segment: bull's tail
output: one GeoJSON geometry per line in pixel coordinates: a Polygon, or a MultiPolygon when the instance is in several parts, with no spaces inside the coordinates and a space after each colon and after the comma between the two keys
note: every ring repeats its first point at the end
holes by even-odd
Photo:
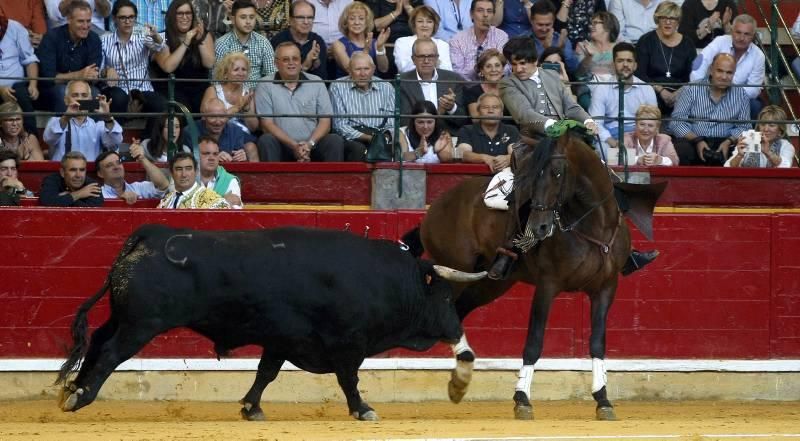
{"type": "Polygon", "coordinates": [[[419,224],[416,227],[409,231],[404,234],[401,239],[403,243],[407,245],[409,249],[408,250],[413,256],[417,258],[421,257],[424,252],[424,246],[421,239],[420,228],[419,224]]]}
{"type": "Polygon", "coordinates": [[[73,342],[73,346],[70,350],[67,358],[60,368],[58,376],[54,384],[58,384],[65,383],[70,373],[77,371],[80,367],[80,362],[84,357],[88,350],[88,311],[110,290],[112,273],[117,264],[133,250],[142,238],[141,236],[134,234],[127,240],[112,266],[112,270],[108,274],[102,287],[96,294],[87,300],[79,307],[71,327],[71,331],[73,342]]]}
{"type": "Polygon", "coordinates": [[[76,316],[71,327],[71,331],[73,342],[73,346],[69,353],[67,358],[61,367],[57,378],[55,384],[65,383],[69,374],[77,370],[80,366],[79,362],[82,360],[88,350],[88,341],[87,337],[88,327],[88,313],[95,303],[101,299],[109,289],[111,284],[109,275],[101,289],[97,293],[82,304],[77,311],[76,316]]]}

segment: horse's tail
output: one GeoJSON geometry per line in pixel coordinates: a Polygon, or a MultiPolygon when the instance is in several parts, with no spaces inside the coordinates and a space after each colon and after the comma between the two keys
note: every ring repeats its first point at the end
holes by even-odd
{"type": "Polygon", "coordinates": [[[402,236],[401,240],[404,244],[408,246],[408,252],[412,254],[416,258],[421,257],[424,252],[424,246],[421,239],[420,228],[419,224],[417,226],[407,232],[402,236]]]}
{"type": "Polygon", "coordinates": [[[71,333],[73,341],[73,346],[70,350],[67,358],[60,368],[58,376],[54,384],[65,383],[69,374],[78,370],[80,366],[80,362],[85,356],[88,350],[88,341],[87,337],[88,329],[88,311],[110,290],[112,273],[118,262],[129,254],[135,247],[142,238],[139,234],[133,234],[125,243],[119,255],[116,259],[101,289],[93,296],[87,300],[79,307],[71,327],[71,333]]]}
{"type": "Polygon", "coordinates": [[[88,349],[87,341],[88,321],[88,312],[94,305],[98,301],[108,292],[111,283],[109,274],[103,286],[97,293],[82,304],[77,311],[76,316],[71,327],[73,346],[66,360],[61,367],[57,378],[54,384],[65,383],[67,378],[70,373],[76,371],[79,367],[79,361],[83,359],[88,349]]]}

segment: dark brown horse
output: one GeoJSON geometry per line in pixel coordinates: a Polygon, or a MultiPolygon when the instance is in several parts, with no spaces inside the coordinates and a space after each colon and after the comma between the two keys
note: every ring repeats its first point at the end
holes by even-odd
{"type": "MultiPolygon", "coordinates": [[[[533,410],[529,400],[534,365],[541,355],[546,322],[554,298],[562,292],[584,291],[591,301],[591,325],[590,352],[593,369],[592,394],[597,403],[597,419],[615,420],[613,407],[606,395],[605,347],[606,319],[617,288],[619,273],[631,251],[630,234],[614,196],[614,187],[608,170],[591,148],[575,135],[566,134],[557,139],[547,139],[539,143],[531,154],[524,169],[518,169],[514,188],[517,195],[525,195],[519,223],[524,229],[527,242],[536,244],[521,256],[508,280],[483,279],[477,283],[456,285],[457,309],[462,320],[473,310],[494,300],[503,294],[518,280],[536,285],[523,357],[523,364],[514,396],[516,419],[533,419],[533,410]]],[[[512,221],[513,213],[486,208],[483,199],[490,177],[467,179],[432,203],[420,228],[422,244],[437,263],[465,271],[486,270],[505,239],[507,223],[512,221]]],[[[450,399],[455,402],[461,401],[471,377],[474,356],[465,339],[453,348],[458,361],[450,385],[450,399]]]]}

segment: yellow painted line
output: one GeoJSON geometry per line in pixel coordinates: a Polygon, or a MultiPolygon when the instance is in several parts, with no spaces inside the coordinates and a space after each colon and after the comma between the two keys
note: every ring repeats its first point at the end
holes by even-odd
{"type": "Polygon", "coordinates": [[[244,208],[248,210],[264,210],[287,211],[370,211],[371,207],[368,205],[323,205],[301,204],[246,204],[244,208]]]}
{"type": "Polygon", "coordinates": [[[724,208],[720,207],[655,207],[655,213],[678,214],[766,214],[789,213],[800,213],[800,208],[758,207],[728,207],[724,208]]]}

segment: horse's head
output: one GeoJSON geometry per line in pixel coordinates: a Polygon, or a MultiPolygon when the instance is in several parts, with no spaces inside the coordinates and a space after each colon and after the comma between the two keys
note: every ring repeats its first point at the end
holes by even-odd
{"type": "Polygon", "coordinates": [[[521,209],[518,213],[524,236],[541,241],[552,235],[558,225],[561,207],[571,195],[573,185],[568,177],[569,163],[564,143],[552,138],[545,138],[536,146],[531,154],[528,165],[515,178],[515,191],[519,191],[518,195],[521,209]]]}

